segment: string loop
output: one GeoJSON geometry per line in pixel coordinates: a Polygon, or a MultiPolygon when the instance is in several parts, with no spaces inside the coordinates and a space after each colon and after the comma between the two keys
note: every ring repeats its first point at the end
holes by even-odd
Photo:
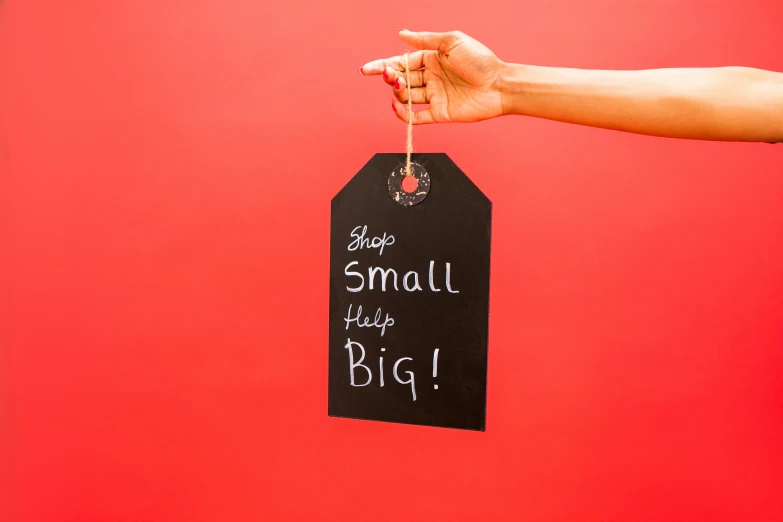
{"type": "Polygon", "coordinates": [[[405,77],[408,101],[407,99],[408,117],[407,128],[406,159],[406,177],[409,177],[413,175],[411,168],[411,155],[413,150],[412,135],[413,128],[412,119],[412,101],[411,90],[408,51],[403,54],[405,69],[405,77]]]}

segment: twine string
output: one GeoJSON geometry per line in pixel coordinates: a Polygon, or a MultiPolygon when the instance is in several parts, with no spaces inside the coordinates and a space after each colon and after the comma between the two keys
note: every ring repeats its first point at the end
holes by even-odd
{"type": "Polygon", "coordinates": [[[413,130],[412,117],[412,104],[411,89],[409,65],[408,52],[405,52],[403,56],[405,68],[405,77],[407,93],[408,122],[407,123],[406,164],[406,177],[409,177],[413,175],[411,164],[411,155],[413,150],[412,135],[413,130]]]}

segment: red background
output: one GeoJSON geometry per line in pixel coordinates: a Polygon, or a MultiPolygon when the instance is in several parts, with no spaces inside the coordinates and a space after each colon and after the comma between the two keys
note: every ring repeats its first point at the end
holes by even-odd
{"type": "Polygon", "coordinates": [[[523,118],[508,118],[476,124],[416,128],[417,151],[446,152],[493,199],[494,211],[487,432],[477,433],[327,418],[328,201],[375,152],[402,151],[405,131],[389,109],[390,91],[376,78],[359,78],[356,68],[369,59],[404,51],[395,29],[460,29],[483,41],[507,61],[589,68],[743,65],[783,70],[783,4],[778,1],[577,1],[323,2],[213,0],[112,2],[6,1],[3,16],[3,272],[11,294],[0,357],[0,417],[5,521],[479,520],[598,521],[783,520],[783,145],[709,143],[644,137],[523,118]]]}

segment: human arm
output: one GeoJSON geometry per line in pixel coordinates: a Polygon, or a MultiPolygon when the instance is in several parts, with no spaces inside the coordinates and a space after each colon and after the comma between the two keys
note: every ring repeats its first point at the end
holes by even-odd
{"type": "MultiPolygon", "coordinates": [[[[416,104],[430,103],[430,108],[413,113],[413,123],[472,122],[504,115],[522,115],[643,134],[681,138],[735,141],[783,141],[783,74],[744,67],[618,71],[554,68],[506,63],[479,42],[459,32],[437,33],[401,31],[400,38],[418,50],[409,55],[412,102],[416,104]]],[[[397,116],[405,122],[408,118],[404,64],[400,56],[369,62],[359,70],[366,75],[382,75],[394,92],[393,108],[397,116]]]]}

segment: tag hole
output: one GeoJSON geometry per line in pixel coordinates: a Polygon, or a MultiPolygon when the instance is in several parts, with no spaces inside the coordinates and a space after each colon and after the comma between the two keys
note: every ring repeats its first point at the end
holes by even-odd
{"type": "Polygon", "coordinates": [[[389,175],[387,181],[389,193],[393,201],[405,207],[409,207],[422,202],[427,196],[430,190],[431,182],[429,175],[422,165],[412,162],[410,165],[411,176],[406,176],[406,167],[402,162],[398,162],[389,175]]]}
{"type": "Polygon", "coordinates": [[[405,176],[402,181],[401,185],[403,190],[408,193],[412,193],[415,192],[418,186],[418,181],[415,176],[405,176]]]}

